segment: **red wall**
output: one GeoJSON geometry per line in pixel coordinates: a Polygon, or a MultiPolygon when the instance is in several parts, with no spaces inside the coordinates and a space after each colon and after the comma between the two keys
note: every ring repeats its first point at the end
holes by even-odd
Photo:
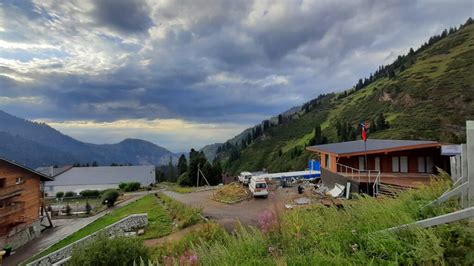
{"type": "MultiPolygon", "coordinates": [[[[380,162],[381,172],[392,172],[392,157],[397,156],[408,156],[408,172],[413,173],[418,173],[418,157],[422,157],[431,156],[433,159],[433,165],[441,168],[449,172],[449,157],[443,156],[440,155],[440,148],[424,148],[422,149],[417,149],[413,150],[392,152],[388,153],[370,154],[367,156],[368,160],[368,169],[372,170],[375,169],[375,157],[380,157],[380,162]]],[[[352,167],[358,169],[359,167],[359,156],[354,156],[350,157],[338,157],[338,163],[352,167]]]]}

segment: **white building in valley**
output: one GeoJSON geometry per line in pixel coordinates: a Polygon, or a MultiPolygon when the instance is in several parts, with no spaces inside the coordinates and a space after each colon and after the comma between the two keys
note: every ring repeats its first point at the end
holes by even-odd
{"type": "Polygon", "coordinates": [[[49,196],[53,196],[58,192],[63,192],[72,191],[78,193],[84,190],[102,190],[110,188],[118,188],[118,185],[123,182],[138,182],[143,186],[147,186],[155,182],[155,166],[151,165],[144,166],[122,166],[90,167],[73,167],[54,176],[54,181],[46,182],[44,191],[49,196]]]}

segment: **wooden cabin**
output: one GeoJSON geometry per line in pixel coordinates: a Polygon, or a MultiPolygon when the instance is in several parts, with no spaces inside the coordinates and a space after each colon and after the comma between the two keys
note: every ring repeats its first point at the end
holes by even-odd
{"type": "Polygon", "coordinates": [[[43,201],[43,182],[53,180],[50,177],[12,161],[6,159],[0,158],[0,237],[3,237],[2,242],[10,243],[14,237],[15,233],[27,228],[33,224],[37,224],[40,217],[40,211],[43,201]]]}
{"type": "Polygon", "coordinates": [[[319,154],[321,162],[321,167],[334,173],[339,173],[345,176],[349,176],[354,179],[364,182],[372,183],[376,173],[380,173],[380,182],[402,186],[412,187],[418,184],[428,184],[430,179],[429,176],[436,172],[436,166],[449,172],[449,157],[441,156],[441,143],[434,141],[398,140],[374,139],[368,139],[365,143],[361,140],[327,144],[307,147],[307,150],[319,154]]]}

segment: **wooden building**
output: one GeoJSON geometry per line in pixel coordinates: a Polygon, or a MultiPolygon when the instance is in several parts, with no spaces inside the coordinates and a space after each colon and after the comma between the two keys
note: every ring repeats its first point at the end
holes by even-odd
{"type": "Polygon", "coordinates": [[[30,234],[34,231],[38,231],[39,226],[36,226],[33,231],[28,228],[34,224],[39,225],[40,210],[43,202],[43,181],[52,181],[52,178],[21,165],[15,162],[6,159],[0,158],[0,244],[10,244],[15,247],[21,246],[26,239],[31,238],[30,234]],[[15,239],[16,233],[20,233],[22,239],[15,239]]]}
{"type": "Polygon", "coordinates": [[[429,176],[436,172],[436,166],[449,172],[449,157],[441,156],[441,143],[433,141],[397,140],[373,139],[368,139],[365,143],[361,140],[320,145],[307,147],[307,150],[318,153],[321,161],[321,167],[328,171],[348,176],[361,182],[373,183],[376,175],[380,174],[380,182],[395,185],[411,187],[421,184],[428,184],[430,179],[429,176]]]}

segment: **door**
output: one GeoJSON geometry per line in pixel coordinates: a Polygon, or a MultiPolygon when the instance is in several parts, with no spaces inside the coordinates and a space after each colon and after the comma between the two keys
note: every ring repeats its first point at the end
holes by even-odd
{"type": "Polygon", "coordinates": [[[380,157],[375,157],[374,159],[375,165],[374,163],[375,170],[380,171],[380,157]]]}
{"type": "Polygon", "coordinates": [[[409,172],[408,171],[408,157],[406,156],[401,156],[400,159],[400,172],[405,173],[409,172]]]}
{"type": "Polygon", "coordinates": [[[425,172],[429,173],[433,173],[433,158],[431,156],[427,156],[426,159],[426,169],[427,171],[425,172]]]}

